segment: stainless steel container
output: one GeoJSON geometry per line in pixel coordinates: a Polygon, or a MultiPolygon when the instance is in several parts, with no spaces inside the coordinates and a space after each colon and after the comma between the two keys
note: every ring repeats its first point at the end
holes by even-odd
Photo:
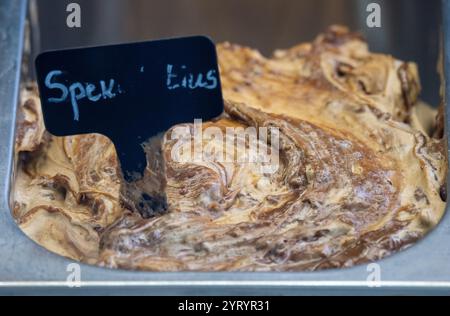
{"type": "MultiPolygon", "coordinates": [[[[14,146],[14,137],[23,48],[23,41],[27,10],[27,0],[1,0],[0,5],[0,294],[34,293],[47,294],[138,294],[203,295],[224,294],[228,295],[255,294],[267,295],[288,294],[450,294],[450,215],[448,211],[441,222],[430,234],[410,248],[378,262],[381,280],[375,283],[369,281],[377,266],[361,265],[352,268],[313,272],[236,273],[232,272],[214,273],[184,272],[168,273],[136,272],[106,269],[80,264],[81,272],[81,284],[66,283],[72,272],[71,261],[49,252],[36,244],[25,236],[13,221],[10,209],[10,189],[14,176],[13,156],[14,146]],[[72,287],[68,285],[81,285],[81,287],[72,287]]],[[[442,1],[444,55],[446,70],[446,77],[450,78],[450,0],[442,1]]],[[[450,103],[446,102],[446,124],[448,128],[450,103]]],[[[446,92],[450,93],[450,82],[446,81],[446,92]]],[[[447,140],[449,135],[447,127],[447,140]]]]}

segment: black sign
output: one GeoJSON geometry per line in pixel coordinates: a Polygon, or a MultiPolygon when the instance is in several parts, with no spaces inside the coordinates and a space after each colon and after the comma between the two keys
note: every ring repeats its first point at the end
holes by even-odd
{"type": "Polygon", "coordinates": [[[134,173],[142,174],[146,164],[146,158],[141,144],[149,138],[166,130],[175,124],[192,122],[196,119],[210,120],[223,112],[223,104],[217,58],[214,44],[208,38],[201,36],[191,37],[136,43],[45,52],[37,57],[36,66],[39,88],[46,129],[55,136],[64,136],[91,133],[100,133],[110,138],[115,145],[124,175],[128,178],[134,173]]]}

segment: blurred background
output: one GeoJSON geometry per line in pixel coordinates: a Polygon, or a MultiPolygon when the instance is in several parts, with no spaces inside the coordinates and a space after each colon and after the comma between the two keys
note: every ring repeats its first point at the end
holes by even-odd
{"type": "Polygon", "coordinates": [[[331,24],[343,24],[364,34],[372,51],[387,53],[404,60],[414,61],[418,63],[423,87],[422,99],[435,106],[439,103],[439,77],[436,71],[441,20],[440,0],[437,0],[255,0],[32,0],[34,29],[32,33],[35,47],[34,54],[44,50],[157,39],[169,37],[202,34],[210,36],[215,42],[229,41],[259,49],[263,54],[269,56],[276,48],[287,48],[303,41],[309,41],[331,24]],[[67,28],[66,23],[67,14],[66,6],[74,1],[81,6],[81,28],[67,28]],[[366,21],[368,14],[367,5],[372,2],[380,4],[382,28],[368,28],[366,21]]]}

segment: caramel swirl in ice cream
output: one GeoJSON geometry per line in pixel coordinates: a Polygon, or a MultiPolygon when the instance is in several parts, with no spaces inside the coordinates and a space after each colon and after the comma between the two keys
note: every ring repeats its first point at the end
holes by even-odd
{"type": "MultiPolygon", "coordinates": [[[[202,125],[203,130],[213,127],[224,132],[229,128],[276,128],[279,133],[279,158],[275,173],[261,172],[261,163],[231,160],[218,161],[178,160],[173,155],[175,146],[192,146],[193,134],[175,140],[171,136],[175,128],[183,127],[192,131],[194,123],[180,124],[146,144],[148,165],[143,178],[125,189],[113,144],[105,137],[95,134],[60,138],[49,135],[44,129],[37,92],[33,87],[23,90],[16,146],[17,160],[13,215],[22,230],[36,242],[54,252],[76,260],[108,267],[158,271],[290,271],[345,267],[379,259],[410,246],[438,223],[444,211],[447,164],[445,139],[432,137],[443,124],[438,121],[426,126],[420,122],[417,113],[420,84],[416,65],[386,55],[371,53],[362,38],[342,27],[334,26],[313,41],[275,52],[270,59],[253,49],[228,43],[217,45],[225,107],[223,116],[202,125]]],[[[202,140],[204,156],[222,148],[223,142],[215,139],[202,140]]]]}

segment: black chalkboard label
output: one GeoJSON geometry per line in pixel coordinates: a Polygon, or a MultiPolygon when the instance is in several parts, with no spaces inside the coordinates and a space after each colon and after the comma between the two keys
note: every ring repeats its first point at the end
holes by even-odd
{"type": "Polygon", "coordinates": [[[215,46],[209,38],[201,36],[190,37],[135,43],[54,51],[42,53],[36,58],[36,69],[45,125],[47,130],[55,136],[64,136],[91,133],[100,133],[110,138],[115,145],[124,175],[128,178],[134,173],[142,174],[147,162],[141,144],[151,137],[170,128],[175,124],[192,122],[196,119],[209,120],[223,113],[223,102],[215,46]]]}

